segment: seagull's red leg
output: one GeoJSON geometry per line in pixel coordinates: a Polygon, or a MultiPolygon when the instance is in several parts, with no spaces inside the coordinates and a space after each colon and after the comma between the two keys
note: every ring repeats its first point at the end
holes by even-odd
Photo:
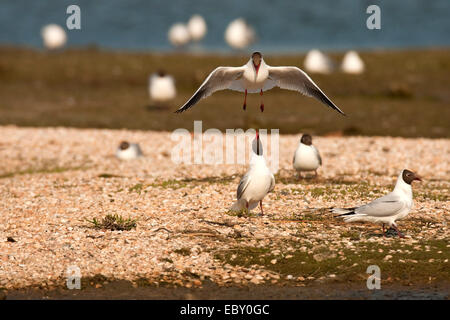
{"type": "Polygon", "coordinates": [[[249,215],[249,204],[250,203],[246,202],[246,207],[247,215],[249,215]]]}
{"type": "Polygon", "coordinates": [[[397,233],[398,237],[403,238],[405,237],[398,229],[395,225],[392,225],[397,233]]]}
{"type": "Polygon", "coordinates": [[[261,98],[261,102],[260,109],[262,113],[264,110],[264,105],[262,95],[263,97],[263,90],[261,89],[260,94],[261,98]]]}
{"type": "Polygon", "coordinates": [[[383,232],[383,237],[385,237],[385,225],[383,222],[382,226],[383,232]]]}
{"type": "Polygon", "coordinates": [[[243,110],[246,110],[246,103],[247,93],[247,89],[245,89],[244,99],[243,110]]]}
{"type": "Polygon", "coordinates": [[[261,215],[265,214],[263,213],[262,200],[260,202],[261,215]]]}

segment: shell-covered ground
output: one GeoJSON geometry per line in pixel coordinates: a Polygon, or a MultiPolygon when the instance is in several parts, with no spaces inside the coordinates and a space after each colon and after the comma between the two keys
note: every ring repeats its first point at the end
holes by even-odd
{"type": "Polygon", "coordinates": [[[369,265],[380,266],[382,284],[424,285],[449,281],[449,267],[450,249],[448,223],[450,219],[448,200],[450,181],[450,139],[414,139],[383,137],[312,137],[324,160],[318,178],[297,179],[290,162],[301,135],[284,135],[279,138],[279,171],[275,174],[276,189],[264,199],[264,216],[256,208],[250,216],[231,213],[228,209],[234,200],[238,182],[246,169],[245,165],[176,164],[170,159],[175,143],[168,132],[54,128],[24,128],[5,126],[0,129],[0,288],[9,289],[36,286],[40,287],[65,286],[67,268],[74,265],[80,269],[83,285],[93,284],[100,287],[113,278],[132,281],[139,285],[179,285],[199,288],[206,280],[221,285],[287,284],[305,286],[326,282],[354,283],[365,287],[368,275],[366,271],[369,265]],[[386,238],[381,235],[381,226],[365,223],[347,224],[332,216],[326,208],[337,206],[356,206],[390,191],[403,167],[421,174],[425,181],[413,184],[415,207],[406,219],[397,223],[407,238],[400,239],[390,232],[386,238]],[[128,231],[113,231],[96,228],[90,221],[103,219],[109,213],[136,220],[136,227],[128,231]],[[121,161],[114,157],[115,150],[121,139],[139,143],[145,156],[137,160],[121,161]]]}

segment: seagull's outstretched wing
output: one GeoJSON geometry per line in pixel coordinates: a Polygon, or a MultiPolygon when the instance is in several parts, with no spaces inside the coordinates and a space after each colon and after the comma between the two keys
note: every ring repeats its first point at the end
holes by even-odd
{"type": "Polygon", "coordinates": [[[305,72],[300,69],[296,67],[274,67],[268,66],[269,72],[269,80],[274,81],[277,86],[283,89],[293,90],[301,93],[308,96],[313,97],[344,115],[346,114],[338,108],[322,91],[305,72]]]}
{"type": "Polygon", "coordinates": [[[244,67],[218,67],[210,74],[199,88],[189,100],[181,107],[175,113],[180,113],[190,108],[196,104],[200,100],[209,96],[215,92],[220,90],[229,89],[233,89],[239,84],[237,80],[241,78],[244,72],[244,67]]]}

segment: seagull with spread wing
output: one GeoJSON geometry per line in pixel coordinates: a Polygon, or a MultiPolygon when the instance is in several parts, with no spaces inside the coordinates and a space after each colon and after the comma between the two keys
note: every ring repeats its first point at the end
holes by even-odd
{"type": "Polygon", "coordinates": [[[180,113],[190,108],[202,99],[207,97],[217,91],[227,89],[244,92],[244,98],[243,109],[246,110],[246,103],[247,93],[260,93],[261,97],[260,110],[264,112],[264,104],[262,98],[263,92],[271,89],[277,86],[283,89],[298,91],[307,96],[314,97],[329,107],[340,113],[345,115],[323,92],[304,71],[296,67],[290,66],[274,67],[267,65],[264,61],[260,52],[254,52],[246,65],[239,67],[218,67],[209,75],[200,87],[186,103],[175,112],[180,113]]]}

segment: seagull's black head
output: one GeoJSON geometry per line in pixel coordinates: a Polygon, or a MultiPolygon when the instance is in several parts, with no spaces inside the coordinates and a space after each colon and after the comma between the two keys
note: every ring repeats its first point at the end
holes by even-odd
{"type": "Polygon", "coordinates": [[[164,70],[160,69],[157,71],[157,75],[160,77],[164,77],[166,74],[166,72],[164,70]]]}
{"type": "Polygon", "coordinates": [[[307,134],[303,134],[301,138],[301,143],[302,143],[309,146],[312,145],[312,139],[311,135],[307,134]]]}
{"type": "Polygon", "coordinates": [[[126,141],[122,141],[119,146],[119,147],[121,150],[125,150],[129,148],[130,144],[126,141]]]}
{"type": "Polygon", "coordinates": [[[403,181],[408,184],[410,184],[415,180],[422,181],[421,177],[413,172],[409,170],[405,169],[404,168],[402,175],[403,181]]]}
{"type": "Polygon", "coordinates": [[[253,64],[255,68],[259,68],[262,58],[262,54],[259,52],[255,52],[252,54],[252,58],[253,64]]]}

